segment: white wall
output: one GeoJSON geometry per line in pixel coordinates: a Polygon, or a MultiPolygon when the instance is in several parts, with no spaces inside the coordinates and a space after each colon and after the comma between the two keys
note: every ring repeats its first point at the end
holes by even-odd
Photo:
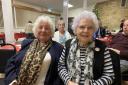
{"type": "MultiPolygon", "coordinates": [[[[80,8],[75,9],[69,10],[68,15],[68,17],[74,17],[78,15],[86,9],[80,8]]],[[[89,5],[87,9],[87,10],[92,11],[95,5],[94,3],[93,5],[89,5]]]]}
{"type": "MultiPolygon", "coordinates": [[[[14,11],[16,19],[16,21],[15,25],[16,23],[15,28],[16,26],[15,32],[24,32],[24,28],[26,24],[29,20],[33,22],[34,22],[37,17],[41,15],[47,15],[51,17],[53,21],[54,25],[56,21],[56,17],[58,16],[50,15],[46,14],[34,11],[27,10],[25,9],[26,10],[23,9],[15,8],[15,13],[14,11]]],[[[43,8],[36,6],[26,3],[20,2],[15,0],[14,3],[16,5],[18,5],[30,7],[38,10],[41,11],[47,8],[43,8]]],[[[4,27],[0,27],[0,32],[4,32],[4,27]]]]}
{"type": "MultiPolygon", "coordinates": [[[[33,22],[34,22],[37,17],[41,15],[46,15],[51,17],[54,23],[55,23],[56,16],[52,15],[49,15],[47,14],[34,11],[27,10],[16,8],[16,22],[17,20],[16,28],[24,28],[26,24],[29,20],[33,22]]],[[[38,10],[46,9],[45,8],[37,7],[39,6],[34,6],[30,4],[25,3],[17,1],[15,2],[18,6],[19,5],[30,7],[38,10]]]]}
{"type": "Polygon", "coordinates": [[[83,10],[83,8],[79,8],[75,9],[69,10],[68,15],[68,17],[74,17],[78,15],[79,15],[79,12],[80,14],[83,10]]]}
{"type": "Polygon", "coordinates": [[[16,17],[17,23],[17,27],[24,27],[28,21],[30,21],[34,22],[36,18],[40,15],[42,15],[42,13],[40,13],[32,11],[20,9],[16,8],[16,17]]]}
{"type": "Polygon", "coordinates": [[[0,3],[0,27],[3,27],[4,26],[3,19],[2,8],[0,3]]]}

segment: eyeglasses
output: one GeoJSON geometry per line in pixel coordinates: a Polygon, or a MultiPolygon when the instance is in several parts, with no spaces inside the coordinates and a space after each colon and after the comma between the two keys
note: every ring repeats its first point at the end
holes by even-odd
{"type": "Polygon", "coordinates": [[[80,28],[82,30],[86,29],[85,28],[89,30],[91,30],[95,28],[92,26],[84,26],[82,25],[77,27],[80,28]]]}

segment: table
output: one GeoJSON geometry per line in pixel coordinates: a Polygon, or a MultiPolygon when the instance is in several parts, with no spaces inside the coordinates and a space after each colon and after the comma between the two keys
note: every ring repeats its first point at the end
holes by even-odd
{"type": "Polygon", "coordinates": [[[20,44],[14,43],[10,45],[8,45],[8,44],[1,47],[0,48],[0,73],[5,73],[5,69],[7,64],[7,62],[10,58],[16,54],[16,52],[18,52],[20,50],[21,46],[20,44]],[[14,48],[15,46],[16,48],[17,49],[14,48]],[[12,45],[14,46],[11,46],[12,45]]]}
{"type": "MultiPolygon", "coordinates": [[[[5,45],[5,46],[0,47],[0,49],[4,49],[13,50],[14,48],[13,47],[9,45],[5,45]]],[[[13,44],[16,48],[17,53],[21,48],[21,44],[13,43],[12,46],[13,44]]]]}
{"type": "Polygon", "coordinates": [[[14,35],[16,40],[18,40],[20,38],[25,38],[26,36],[26,34],[24,33],[15,33],[14,35]]]}
{"type": "MultiPolygon", "coordinates": [[[[15,40],[18,40],[18,38],[25,38],[26,36],[26,34],[24,33],[14,33],[14,36],[15,40]]],[[[5,34],[3,32],[1,35],[0,33],[0,38],[4,38],[5,40],[5,34]]]]}

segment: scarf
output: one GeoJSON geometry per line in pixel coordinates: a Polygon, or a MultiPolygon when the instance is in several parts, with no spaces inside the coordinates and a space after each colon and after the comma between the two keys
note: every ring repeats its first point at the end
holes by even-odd
{"type": "Polygon", "coordinates": [[[18,84],[16,85],[33,85],[35,84],[40,72],[42,63],[45,56],[48,50],[52,45],[52,41],[50,41],[46,44],[45,45],[39,42],[39,40],[35,39],[30,45],[29,49],[28,49],[22,62],[18,78],[18,84]]]}
{"type": "Polygon", "coordinates": [[[84,53],[86,54],[84,54],[85,58],[84,56],[85,60],[84,58],[85,62],[84,71],[82,71],[81,66],[81,59],[80,54],[81,56],[80,51],[81,47],[79,46],[78,41],[76,38],[72,40],[70,45],[71,45],[69,52],[69,54],[67,60],[68,73],[70,74],[71,81],[75,82],[79,84],[80,83],[81,73],[84,72],[82,76],[84,75],[84,79],[86,80],[88,79],[92,79],[93,77],[93,71],[92,73],[93,69],[92,71],[93,65],[93,63],[94,53],[92,49],[94,48],[94,42],[93,42],[88,45],[89,46],[84,49],[86,49],[84,53]]]}

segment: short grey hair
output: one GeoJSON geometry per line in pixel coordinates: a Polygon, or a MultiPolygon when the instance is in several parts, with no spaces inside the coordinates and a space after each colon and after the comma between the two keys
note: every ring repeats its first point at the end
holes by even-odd
{"type": "Polygon", "coordinates": [[[37,37],[37,33],[36,30],[42,21],[47,21],[49,23],[51,31],[52,31],[52,37],[53,35],[55,31],[55,30],[52,19],[51,18],[47,16],[41,15],[40,17],[39,15],[35,21],[33,28],[33,32],[35,36],[36,37],[37,37]]]}
{"type": "Polygon", "coordinates": [[[92,19],[93,22],[95,26],[94,25],[96,31],[99,27],[97,16],[92,12],[90,11],[85,11],[83,12],[79,15],[75,17],[72,25],[72,29],[74,32],[75,34],[75,29],[76,29],[81,19],[92,19]]]}

